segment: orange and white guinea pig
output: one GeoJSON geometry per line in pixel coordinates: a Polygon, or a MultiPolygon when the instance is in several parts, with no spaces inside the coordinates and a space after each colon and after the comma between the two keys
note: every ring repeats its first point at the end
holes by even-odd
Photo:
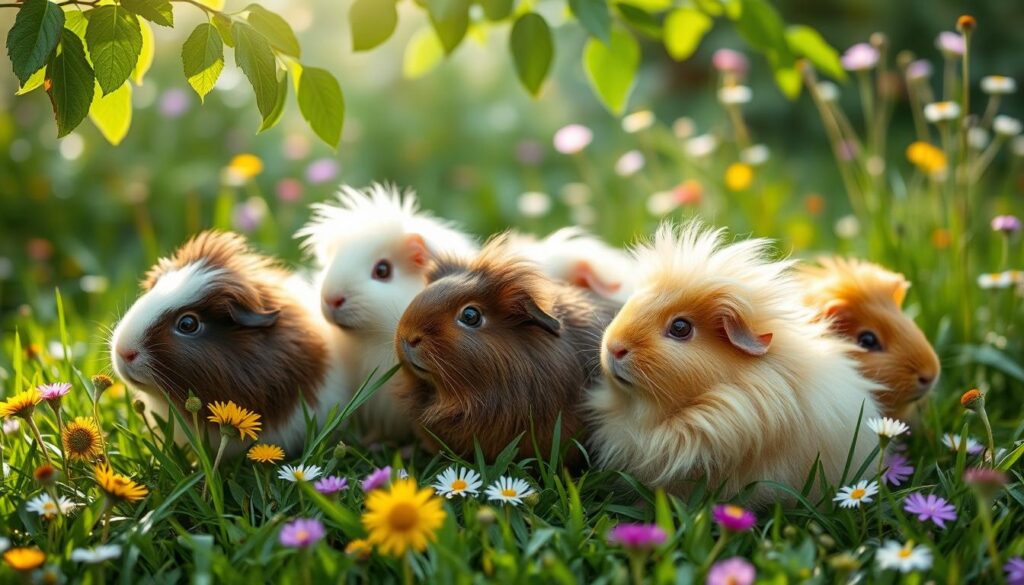
{"type": "Polygon", "coordinates": [[[940,373],[939,359],[924,334],[901,309],[909,283],[902,274],[895,273],[875,264],[854,259],[832,258],[818,258],[819,266],[803,265],[798,272],[805,303],[815,311],[820,318],[827,319],[834,331],[854,341],[860,348],[853,355],[859,363],[862,374],[884,386],[876,396],[884,415],[905,419],[913,417],[915,404],[932,389],[940,373]]]}
{"type": "MultiPolygon", "coordinates": [[[[653,242],[634,251],[639,267],[638,288],[609,326],[603,338],[601,361],[608,384],[592,391],[587,401],[593,418],[592,441],[601,466],[627,471],[648,484],[684,496],[701,476],[728,498],[757,480],[772,480],[799,490],[819,457],[828,482],[839,483],[853,441],[861,408],[865,420],[878,414],[871,393],[876,385],[859,375],[847,342],[835,336],[804,307],[788,261],[769,261],[769,242],[756,239],[725,245],[722,230],[709,230],[696,222],[677,230],[672,225],[661,226],[653,242]]],[[[859,432],[851,465],[855,469],[869,457],[877,439],[870,432],[859,432]]],[[[751,505],[767,504],[781,495],[760,483],[751,492],[751,505]]]]}

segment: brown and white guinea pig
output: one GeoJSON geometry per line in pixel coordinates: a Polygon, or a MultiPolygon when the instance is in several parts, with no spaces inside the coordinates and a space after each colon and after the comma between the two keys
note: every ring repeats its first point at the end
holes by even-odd
{"type": "Polygon", "coordinates": [[[838,258],[818,258],[819,266],[803,265],[798,272],[805,301],[822,319],[827,319],[833,330],[855,342],[861,348],[852,355],[859,363],[862,374],[885,387],[875,395],[885,416],[907,419],[914,419],[914,405],[932,389],[940,374],[940,361],[925,335],[901,309],[909,284],[903,275],[866,261],[838,258]]]}
{"type": "Polygon", "coordinates": [[[485,456],[491,461],[520,434],[519,456],[549,455],[557,419],[561,414],[562,444],[581,433],[584,390],[602,382],[598,365],[601,333],[620,305],[590,292],[546,277],[537,265],[519,257],[505,235],[490,241],[474,260],[446,259],[439,260],[429,277],[431,284],[412,301],[398,325],[395,347],[401,363],[404,384],[399,390],[429,447],[439,448],[431,433],[458,455],[471,458],[477,440],[485,456]]]}
{"type": "MultiPolygon", "coordinates": [[[[141,395],[151,411],[167,417],[168,402],[181,409],[191,390],[206,404],[230,400],[261,415],[263,427],[259,440],[279,444],[292,453],[300,450],[306,430],[301,398],[321,420],[330,408],[349,399],[340,366],[329,358],[339,351],[336,331],[320,317],[318,294],[306,281],[250,248],[243,236],[208,230],[195,236],[169,257],[160,259],[142,280],[142,293],[116,326],[111,341],[111,356],[116,374],[141,395]]],[[[210,413],[204,407],[203,420],[210,413]]]]}
{"type": "MultiPolygon", "coordinates": [[[[835,336],[802,305],[795,280],[789,275],[791,262],[768,260],[769,243],[760,238],[724,245],[722,230],[711,230],[692,222],[677,231],[672,225],[661,226],[652,244],[634,250],[640,269],[638,288],[605,332],[600,360],[608,384],[591,392],[588,405],[593,417],[592,442],[601,466],[627,471],[648,484],[685,495],[698,479],[706,476],[712,489],[723,487],[723,497],[730,497],[755,480],[773,480],[800,490],[818,456],[830,483],[839,483],[853,441],[861,407],[865,420],[878,414],[870,393],[876,386],[859,374],[846,341],[835,336]]],[[[859,432],[852,465],[857,470],[878,442],[870,432],[859,432]]],[[[751,494],[753,506],[767,503],[781,495],[760,483],[751,494]]]]}
{"type": "MultiPolygon", "coordinates": [[[[345,364],[351,387],[358,388],[376,370],[379,376],[398,364],[394,351],[394,336],[399,319],[411,300],[427,285],[427,273],[429,260],[438,254],[468,256],[475,254],[478,248],[474,240],[452,224],[420,211],[414,192],[401,192],[390,186],[376,184],[364,190],[342,186],[336,202],[313,205],[314,216],[296,236],[303,239],[303,246],[314,258],[319,270],[318,281],[323,317],[340,331],[348,342],[343,353],[334,357],[345,364]]],[[[391,379],[357,411],[356,417],[363,423],[367,441],[383,440],[400,441],[413,438],[412,424],[404,408],[394,397],[397,380],[391,379]]]]}

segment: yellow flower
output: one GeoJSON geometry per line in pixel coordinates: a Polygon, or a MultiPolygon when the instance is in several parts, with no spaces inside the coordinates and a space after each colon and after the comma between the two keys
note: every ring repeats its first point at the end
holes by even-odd
{"type": "Polygon", "coordinates": [[[220,425],[232,427],[240,433],[240,439],[244,439],[248,436],[254,440],[258,439],[256,434],[261,431],[260,415],[254,412],[238,406],[232,400],[226,403],[216,402],[208,406],[212,414],[207,419],[220,425]]]}
{"type": "Polygon", "coordinates": [[[930,176],[936,176],[941,175],[946,171],[947,165],[947,159],[945,153],[939,148],[927,142],[921,141],[917,141],[908,146],[906,153],[907,159],[924,173],[930,176]]]}
{"type": "Polygon", "coordinates": [[[361,561],[367,560],[372,552],[372,546],[366,539],[356,539],[348,543],[345,548],[345,553],[356,560],[361,561]]]}
{"type": "Polygon", "coordinates": [[[744,163],[732,163],[726,170],[724,179],[727,188],[732,191],[743,191],[749,189],[754,179],[754,170],[751,165],[744,163]]]}
{"type": "Polygon", "coordinates": [[[99,464],[94,468],[95,478],[99,486],[109,497],[130,502],[134,502],[143,499],[148,493],[148,489],[129,478],[113,471],[109,464],[99,464]]]}
{"type": "Polygon", "coordinates": [[[264,463],[275,463],[282,460],[285,455],[283,449],[277,445],[267,444],[256,444],[247,452],[247,458],[255,462],[264,463]]]}
{"type": "Polygon", "coordinates": [[[390,488],[374,490],[368,496],[362,522],[369,534],[368,542],[378,547],[382,553],[398,557],[402,556],[409,548],[419,551],[425,550],[428,543],[436,537],[436,531],[444,521],[446,514],[442,507],[442,501],[434,495],[434,490],[430,488],[418,489],[415,481],[408,479],[401,479],[393,482],[390,488]]]}
{"type": "Polygon", "coordinates": [[[102,438],[100,430],[94,420],[90,417],[77,417],[65,426],[61,436],[64,450],[68,458],[72,460],[92,460],[102,454],[102,438]]]}
{"type": "Polygon", "coordinates": [[[3,554],[3,558],[7,565],[16,571],[25,572],[33,570],[39,567],[44,563],[46,556],[43,552],[35,548],[14,548],[7,551],[3,554]]]}
{"type": "Polygon", "coordinates": [[[229,171],[238,177],[247,180],[259,175],[263,169],[263,164],[261,159],[255,155],[247,153],[235,155],[228,165],[229,171]]]}
{"type": "Polygon", "coordinates": [[[42,399],[40,392],[35,388],[31,388],[0,403],[0,417],[14,416],[27,417],[31,415],[34,408],[42,399]]]}

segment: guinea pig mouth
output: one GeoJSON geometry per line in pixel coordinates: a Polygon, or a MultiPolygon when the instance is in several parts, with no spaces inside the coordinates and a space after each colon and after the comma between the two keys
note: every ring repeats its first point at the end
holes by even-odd
{"type": "Polygon", "coordinates": [[[403,340],[402,345],[403,359],[402,361],[411,368],[416,375],[422,378],[427,378],[432,372],[423,366],[417,358],[416,351],[407,342],[403,340]]]}
{"type": "Polygon", "coordinates": [[[609,372],[617,383],[628,388],[633,387],[635,383],[629,373],[627,367],[617,360],[610,360],[608,367],[609,372]]]}

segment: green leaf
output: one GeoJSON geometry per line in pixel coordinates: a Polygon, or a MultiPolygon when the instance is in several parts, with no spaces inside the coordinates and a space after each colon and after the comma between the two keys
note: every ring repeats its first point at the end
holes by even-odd
{"type": "Polygon", "coordinates": [[[120,0],[120,4],[125,8],[135,14],[158,25],[168,27],[173,27],[173,12],[171,4],[169,0],[120,0]]]}
{"type": "Polygon", "coordinates": [[[142,85],[144,76],[150,68],[154,59],[155,45],[155,41],[152,28],[146,21],[140,21],[142,36],[142,47],[139,58],[130,78],[138,85],[142,85]]]}
{"type": "Polygon", "coordinates": [[[90,11],[85,37],[95,72],[95,76],[105,94],[117,90],[131,74],[140,56],[142,45],[141,27],[136,16],[118,5],[104,5],[90,11]]]}
{"type": "Polygon", "coordinates": [[[569,0],[569,5],[572,12],[589,34],[607,43],[610,38],[612,21],[607,2],[603,0],[569,0]]]}
{"type": "Polygon", "coordinates": [[[349,12],[349,18],[354,51],[363,51],[371,49],[385,42],[393,33],[397,25],[398,17],[394,0],[356,0],[351,6],[349,12]]]}
{"type": "Polygon", "coordinates": [[[426,0],[431,22],[446,54],[450,54],[459,45],[466,34],[469,22],[469,0],[426,0]]]}
{"type": "Polygon", "coordinates": [[[843,69],[838,51],[834,48],[815,30],[809,26],[797,25],[788,27],[785,32],[786,39],[792,52],[807,59],[819,70],[835,79],[842,81],[847,79],[846,71],[843,69]]]}
{"type": "Polygon", "coordinates": [[[202,100],[213,88],[224,66],[223,47],[221,37],[215,27],[208,23],[202,23],[192,32],[184,44],[182,51],[182,58],[184,73],[189,83],[197,93],[202,100]]]}
{"type": "Polygon", "coordinates": [[[699,9],[710,16],[716,17],[721,16],[724,12],[724,8],[720,0],[696,0],[696,4],[699,9]]]}
{"type": "Polygon", "coordinates": [[[777,85],[786,97],[790,99],[794,99],[799,96],[802,85],[802,81],[801,76],[795,64],[791,63],[790,65],[774,67],[773,74],[777,85]]]}
{"type": "Polygon", "coordinates": [[[224,45],[233,48],[235,47],[234,35],[232,29],[233,22],[230,18],[216,13],[211,20],[213,24],[219,32],[224,45]]]}
{"type": "Polygon", "coordinates": [[[633,36],[624,28],[617,27],[612,30],[610,44],[606,45],[595,39],[588,40],[584,52],[584,68],[592,86],[600,99],[611,112],[617,115],[623,113],[634,83],[641,56],[639,44],[633,36]]]}
{"type": "Polygon", "coordinates": [[[280,86],[278,82],[276,60],[270,44],[266,38],[252,27],[244,23],[236,22],[233,27],[233,33],[236,41],[235,60],[249,80],[254,90],[259,111],[265,121],[271,116],[278,100],[278,91],[280,86]]]}
{"type": "Polygon", "coordinates": [[[672,11],[665,20],[664,33],[664,44],[670,56],[677,61],[681,61],[690,57],[698,47],[704,36],[713,26],[713,19],[697,9],[691,8],[682,8],[672,11]]]}
{"type": "Polygon", "coordinates": [[[774,50],[788,50],[781,18],[775,9],[765,0],[742,0],[742,8],[737,25],[738,31],[748,43],[763,52],[774,50]]]}
{"type": "Polygon", "coordinates": [[[16,93],[16,95],[23,95],[32,91],[42,85],[45,80],[46,68],[42,67],[30,76],[20,87],[16,93]]]}
{"type": "Polygon", "coordinates": [[[511,15],[514,3],[513,0],[478,0],[478,4],[480,4],[483,9],[484,14],[487,19],[493,21],[499,21],[504,19],[511,15]]]}
{"type": "Polygon", "coordinates": [[[630,4],[621,3],[616,5],[617,9],[625,20],[640,33],[658,41],[662,41],[664,35],[662,24],[657,17],[646,11],[630,4]]]}
{"type": "Polygon", "coordinates": [[[553,55],[553,43],[549,27],[545,20],[539,14],[531,12],[521,16],[516,20],[510,35],[510,48],[519,79],[531,94],[537,95],[552,63],[553,55]]]}
{"type": "Polygon", "coordinates": [[[225,4],[225,0],[196,0],[198,3],[218,11],[223,10],[225,4]]]}
{"type": "Polygon", "coordinates": [[[93,99],[89,112],[89,118],[96,126],[107,141],[116,146],[123,140],[130,127],[132,116],[132,91],[131,84],[126,82],[119,89],[104,96],[102,95],[98,84],[93,85],[95,89],[93,99]]]}
{"type": "Polygon", "coordinates": [[[341,88],[337,80],[326,70],[313,67],[302,68],[298,81],[298,101],[301,114],[316,134],[329,145],[335,148],[339,145],[344,120],[345,106],[341,88]]]}
{"type": "Polygon", "coordinates": [[[287,95],[288,85],[287,72],[279,70],[279,74],[277,96],[277,101],[271,111],[263,120],[260,128],[258,132],[262,132],[271,128],[277,124],[283,113],[287,95]]]}
{"type": "Polygon", "coordinates": [[[622,4],[627,4],[649,13],[653,13],[669,9],[674,4],[673,0],[628,0],[625,2],[619,2],[622,4]]]}
{"type": "Polygon", "coordinates": [[[90,11],[83,11],[73,10],[65,13],[65,28],[69,30],[85,42],[85,35],[88,24],[88,19],[92,12],[90,11]]]}
{"type": "Polygon", "coordinates": [[[432,70],[440,63],[444,56],[444,49],[435,31],[431,28],[425,28],[418,31],[413,35],[405,49],[403,63],[403,75],[410,79],[421,77],[432,70]]]}
{"type": "Polygon", "coordinates": [[[248,13],[247,20],[252,27],[266,38],[272,47],[284,54],[297,58],[301,57],[301,50],[297,39],[290,25],[279,15],[264,8],[257,4],[250,4],[246,9],[248,13]]]}
{"type": "Polygon", "coordinates": [[[47,90],[56,118],[59,138],[67,135],[83,121],[88,114],[93,95],[95,78],[93,69],[89,65],[81,39],[69,30],[65,29],[61,33],[60,49],[47,66],[46,81],[47,90]]]}
{"type": "Polygon", "coordinates": [[[64,13],[60,7],[46,0],[26,0],[17,13],[14,24],[8,35],[6,45],[15,75],[19,80],[24,85],[33,74],[44,66],[58,44],[65,21],[64,13]]]}

